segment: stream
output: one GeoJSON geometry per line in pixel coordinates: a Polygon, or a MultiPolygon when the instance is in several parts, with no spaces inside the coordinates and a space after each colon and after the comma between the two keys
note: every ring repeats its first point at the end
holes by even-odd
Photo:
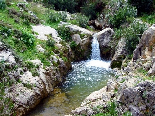
{"type": "Polygon", "coordinates": [[[71,110],[73,110],[78,107],[79,107],[82,102],[87,96],[93,92],[98,90],[102,88],[106,85],[107,80],[113,76],[111,69],[109,68],[110,64],[110,61],[106,61],[101,59],[100,54],[99,44],[94,34],[93,39],[92,46],[92,50],[91,59],[84,61],[71,63],[73,68],[69,73],[66,78],[66,80],[62,85],[61,87],[57,88],[54,89],[53,95],[50,96],[41,102],[28,116],[63,116],[69,114],[70,114],[71,110]]]}

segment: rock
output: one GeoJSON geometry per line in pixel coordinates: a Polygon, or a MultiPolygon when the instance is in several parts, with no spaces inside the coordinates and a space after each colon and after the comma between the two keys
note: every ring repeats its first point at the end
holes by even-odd
{"type": "Polygon", "coordinates": [[[79,34],[76,34],[72,35],[72,40],[75,41],[75,42],[77,45],[82,43],[81,40],[80,35],[79,34]]]}
{"type": "Polygon", "coordinates": [[[0,51],[0,61],[8,61],[10,63],[16,63],[15,58],[12,54],[13,53],[7,50],[2,50],[4,51],[0,51]]]}
{"type": "Polygon", "coordinates": [[[45,49],[44,49],[39,45],[36,46],[36,47],[38,51],[44,53],[45,49]]]}
{"type": "Polygon", "coordinates": [[[97,33],[97,38],[99,42],[100,52],[101,50],[101,56],[104,58],[110,59],[108,58],[112,57],[112,48],[110,44],[110,42],[112,38],[113,34],[114,36],[114,32],[111,28],[107,28],[97,33]]]}
{"type": "Polygon", "coordinates": [[[155,113],[155,108],[154,110],[155,102],[155,84],[150,82],[145,81],[145,82],[138,84],[136,87],[124,89],[121,94],[119,99],[119,103],[121,103],[121,107],[124,111],[126,109],[130,110],[133,116],[138,116],[147,114],[152,115],[154,115],[155,113]]]}
{"type": "Polygon", "coordinates": [[[76,25],[71,24],[64,22],[60,22],[60,26],[64,25],[66,25],[64,26],[69,28],[71,32],[84,34],[88,35],[92,35],[94,33],[84,28],[80,27],[76,25]]]}
{"type": "Polygon", "coordinates": [[[155,51],[155,35],[154,37],[155,33],[155,25],[153,25],[144,32],[139,43],[133,53],[133,60],[136,60],[140,58],[145,59],[148,57],[153,57],[155,54],[154,55],[155,51]]]}
{"type": "MultiPolygon", "coordinates": [[[[38,33],[40,35],[37,35],[37,38],[43,40],[48,40],[47,35],[52,35],[53,38],[57,38],[58,36],[58,35],[57,31],[53,28],[49,27],[51,26],[38,25],[36,26],[32,26],[32,29],[33,31],[38,33]]],[[[60,38],[59,37],[59,39],[60,39],[60,38]]]]}
{"type": "Polygon", "coordinates": [[[152,66],[152,63],[151,62],[147,62],[143,64],[143,68],[148,71],[152,66]]]}
{"type": "Polygon", "coordinates": [[[126,43],[124,38],[120,38],[122,39],[119,41],[117,46],[116,49],[115,53],[112,59],[111,64],[110,63],[111,68],[121,68],[122,63],[126,56],[127,52],[126,47],[126,43]]]}
{"type": "Polygon", "coordinates": [[[97,20],[92,20],[87,23],[91,26],[92,26],[97,30],[102,30],[102,24],[97,20]]]}
{"type": "Polygon", "coordinates": [[[151,75],[155,74],[155,70],[152,64],[152,60],[154,64],[155,50],[155,24],[153,25],[146,30],[143,34],[139,43],[133,53],[133,60],[135,61],[139,59],[140,59],[143,65],[142,64],[143,68],[145,68],[147,70],[149,70],[148,74],[151,75]]]}
{"type": "Polygon", "coordinates": [[[150,76],[155,74],[155,63],[154,61],[152,68],[148,71],[148,75],[150,75],[150,76]]]}

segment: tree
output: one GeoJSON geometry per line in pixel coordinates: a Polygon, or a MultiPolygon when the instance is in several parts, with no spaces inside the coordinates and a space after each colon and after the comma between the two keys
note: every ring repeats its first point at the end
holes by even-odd
{"type": "Polygon", "coordinates": [[[141,15],[143,13],[151,13],[152,10],[153,12],[153,6],[154,6],[153,2],[155,1],[152,0],[128,0],[128,3],[136,7],[138,12],[138,15],[141,15]]]}

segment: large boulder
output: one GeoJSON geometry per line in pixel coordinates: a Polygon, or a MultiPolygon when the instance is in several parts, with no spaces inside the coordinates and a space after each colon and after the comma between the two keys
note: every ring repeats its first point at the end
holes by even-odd
{"type": "Polygon", "coordinates": [[[155,59],[154,61],[155,55],[155,24],[153,25],[144,32],[139,43],[133,53],[133,61],[139,61],[137,60],[141,61],[142,65],[143,63],[143,68],[150,71],[148,73],[151,75],[155,74],[155,65],[154,67],[155,59]]]}
{"type": "Polygon", "coordinates": [[[124,89],[121,95],[120,94],[119,103],[121,104],[121,108],[123,112],[129,111],[131,112],[133,116],[151,116],[155,115],[155,106],[154,108],[155,104],[155,84],[150,82],[145,81],[145,82],[139,84],[135,87],[134,88],[130,88],[124,89]]]}
{"type": "Polygon", "coordinates": [[[111,68],[121,68],[122,63],[126,56],[127,52],[125,45],[126,46],[125,38],[121,38],[120,41],[119,41],[117,46],[116,49],[114,56],[112,59],[111,64],[111,68]]]}
{"type": "Polygon", "coordinates": [[[140,58],[144,59],[149,58],[155,56],[155,24],[153,25],[144,32],[138,45],[134,51],[133,54],[133,60],[136,60],[140,58]]]}
{"type": "Polygon", "coordinates": [[[109,59],[112,58],[113,54],[112,55],[113,49],[111,45],[112,36],[114,35],[114,31],[110,28],[107,28],[97,33],[97,38],[99,42],[99,45],[101,53],[101,57],[109,59]]]}

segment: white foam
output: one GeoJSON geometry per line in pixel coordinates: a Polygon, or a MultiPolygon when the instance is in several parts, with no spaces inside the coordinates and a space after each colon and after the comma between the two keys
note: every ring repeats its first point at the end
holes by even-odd
{"type": "Polygon", "coordinates": [[[86,67],[97,67],[102,68],[109,69],[110,65],[110,61],[96,60],[91,59],[93,60],[88,60],[86,63],[86,67]]]}

